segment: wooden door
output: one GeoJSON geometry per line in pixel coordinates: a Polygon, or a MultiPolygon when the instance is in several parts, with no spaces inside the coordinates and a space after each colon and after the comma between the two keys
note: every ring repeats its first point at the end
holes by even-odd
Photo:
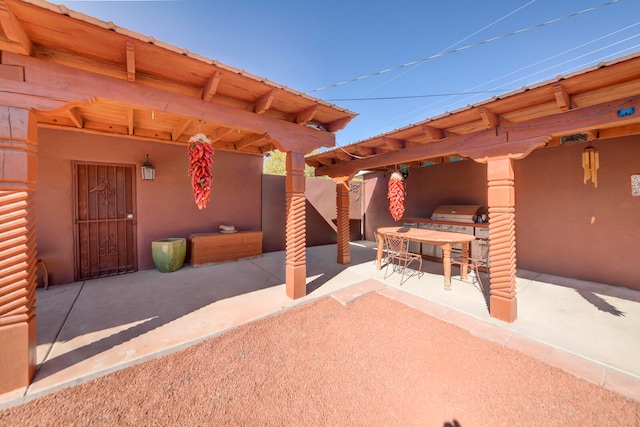
{"type": "Polygon", "coordinates": [[[137,271],[136,240],[135,178],[135,166],[125,165],[76,163],[74,167],[75,201],[74,214],[75,218],[76,280],[81,280],[127,273],[137,271]]]}

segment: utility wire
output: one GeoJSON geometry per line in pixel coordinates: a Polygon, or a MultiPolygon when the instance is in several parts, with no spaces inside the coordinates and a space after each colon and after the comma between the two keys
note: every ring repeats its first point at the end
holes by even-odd
{"type": "Polygon", "coordinates": [[[311,93],[320,91],[358,81],[414,65],[426,62],[433,59],[450,54],[499,40],[528,31],[545,26],[604,7],[616,3],[621,0],[611,0],[611,1],[580,11],[541,23],[495,37],[455,49],[450,50],[417,60],[359,77],[308,91],[307,93],[311,93]]]}
{"type": "Polygon", "coordinates": [[[475,94],[483,94],[499,92],[503,92],[506,90],[485,90],[487,91],[467,92],[469,91],[454,93],[433,94],[419,95],[394,96],[384,97],[379,97],[357,98],[340,98],[324,99],[329,102],[346,101],[363,101],[386,100],[404,99],[419,98],[442,97],[449,96],[453,96],[475,94]]]}
{"type": "MultiPolygon", "coordinates": [[[[478,30],[454,43],[440,51],[439,54],[441,54],[465,41],[487,29],[534,3],[537,0],[531,0],[526,4],[507,14],[478,30]]],[[[421,62],[416,64],[410,68],[395,76],[383,83],[366,92],[363,96],[365,96],[375,91],[408,73],[415,69],[425,62],[421,62]]]]}

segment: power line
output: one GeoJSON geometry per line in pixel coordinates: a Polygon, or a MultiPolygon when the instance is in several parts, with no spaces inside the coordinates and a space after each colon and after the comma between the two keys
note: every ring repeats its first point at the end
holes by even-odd
{"type": "Polygon", "coordinates": [[[428,57],[413,61],[397,66],[359,77],[308,91],[307,93],[311,93],[320,91],[358,81],[414,65],[426,62],[433,59],[450,54],[499,40],[528,31],[558,22],[616,3],[621,0],[611,0],[611,1],[580,11],[518,30],[469,45],[439,53],[428,57]]]}
{"type": "Polygon", "coordinates": [[[450,93],[436,94],[414,95],[399,96],[379,97],[357,98],[340,98],[326,99],[326,101],[334,102],[341,101],[363,101],[386,100],[406,99],[417,98],[442,97],[449,96],[454,96],[474,94],[485,94],[490,93],[510,91],[511,90],[491,90],[472,92],[462,92],[450,93]]]}

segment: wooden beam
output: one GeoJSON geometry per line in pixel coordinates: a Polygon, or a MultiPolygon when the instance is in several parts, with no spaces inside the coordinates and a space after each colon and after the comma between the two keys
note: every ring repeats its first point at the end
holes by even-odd
{"type": "Polygon", "coordinates": [[[481,117],[487,128],[496,128],[499,124],[499,119],[498,115],[493,112],[485,107],[479,107],[478,110],[481,116],[481,117]]]}
{"type": "Polygon", "coordinates": [[[439,140],[443,138],[444,138],[444,132],[442,129],[436,128],[432,126],[426,125],[422,125],[421,127],[422,131],[432,139],[435,140],[439,140]]]}
{"type": "Polygon", "coordinates": [[[226,136],[227,135],[235,131],[235,129],[229,128],[216,128],[213,133],[209,135],[208,136],[212,143],[213,143],[220,140],[226,136]]]}
{"type": "Polygon", "coordinates": [[[554,93],[559,110],[566,111],[571,108],[571,100],[569,95],[564,87],[560,84],[556,84],[552,86],[554,93]]]}
{"type": "Polygon", "coordinates": [[[0,50],[4,50],[30,56],[33,52],[33,45],[28,35],[18,20],[8,6],[5,0],[0,0],[0,29],[7,41],[0,39],[0,50]]]}
{"type": "Polygon", "coordinates": [[[351,117],[344,117],[346,118],[339,119],[332,122],[327,125],[327,130],[330,132],[336,132],[344,128],[346,125],[351,119],[351,117]]]}
{"type": "Polygon", "coordinates": [[[337,158],[343,161],[350,161],[355,158],[347,152],[341,149],[339,149],[334,152],[337,158]]]}
{"type": "Polygon", "coordinates": [[[356,146],[356,151],[362,156],[372,156],[376,154],[376,150],[372,147],[356,146]]]}
{"type": "Polygon", "coordinates": [[[254,145],[268,138],[268,134],[261,134],[257,135],[253,135],[244,139],[240,142],[234,144],[236,148],[236,150],[239,150],[249,146],[254,145]]]}
{"type": "Polygon", "coordinates": [[[334,160],[332,158],[326,157],[320,157],[322,158],[317,158],[317,161],[323,165],[332,165],[334,164],[334,160]]]}
{"type": "Polygon", "coordinates": [[[295,122],[298,124],[304,125],[310,121],[312,120],[318,109],[318,105],[316,104],[314,105],[301,111],[296,114],[295,122]]]}
{"type": "Polygon", "coordinates": [[[217,90],[218,85],[221,79],[221,71],[216,71],[207,81],[203,89],[202,99],[207,102],[211,100],[215,94],[217,90]]]}
{"type": "Polygon", "coordinates": [[[133,42],[127,39],[126,44],[126,55],[127,75],[127,79],[131,82],[135,82],[136,71],[135,60],[135,48],[133,42]]]}
{"type": "Polygon", "coordinates": [[[400,139],[388,137],[382,137],[384,144],[392,150],[399,150],[405,148],[405,141],[400,139]]]}
{"type": "Polygon", "coordinates": [[[190,119],[182,119],[174,129],[172,132],[172,139],[173,141],[177,141],[184,132],[187,127],[191,124],[192,120],[190,119]]]}
{"type": "Polygon", "coordinates": [[[275,91],[273,88],[271,91],[258,99],[255,104],[254,111],[257,114],[264,114],[270,107],[275,95],[275,91]]]}
{"type": "Polygon", "coordinates": [[[84,126],[84,121],[80,113],[78,108],[77,107],[75,108],[70,108],[67,112],[67,116],[70,118],[77,128],[83,128],[84,126]]]}
{"type": "Polygon", "coordinates": [[[49,110],[60,108],[72,101],[82,101],[94,98],[102,98],[141,109],[153,110],[190,117],[213,123],[217,126],[229,127],[252,133],[267,132],[280,151],[292,151],[308,153],[320,147],[331,147],[335,145],[335,137],[333,133],[318,130],[266,115],[260,115],[247,111],[216,103],[202,101],[196,98],[137,83],[133,84],[116,78],[83,71],[65,65],[3,51],[3,64],[24,66],[28,72],[29,78],[27,82],[3,81],[3,89],[0,93],[0,105],[49,110]]]}

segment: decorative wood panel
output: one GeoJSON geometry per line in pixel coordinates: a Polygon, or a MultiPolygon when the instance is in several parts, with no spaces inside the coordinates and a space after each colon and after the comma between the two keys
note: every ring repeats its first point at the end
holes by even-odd
{"type": "Polygon", "coordinates": [[[134,166],[98,164],[75,164],[75,194],[76,198],[75,209],[76,233],[76,280],[81,280],[127,273],[137,271],[135,220],[134,171],[134,166]]]}

